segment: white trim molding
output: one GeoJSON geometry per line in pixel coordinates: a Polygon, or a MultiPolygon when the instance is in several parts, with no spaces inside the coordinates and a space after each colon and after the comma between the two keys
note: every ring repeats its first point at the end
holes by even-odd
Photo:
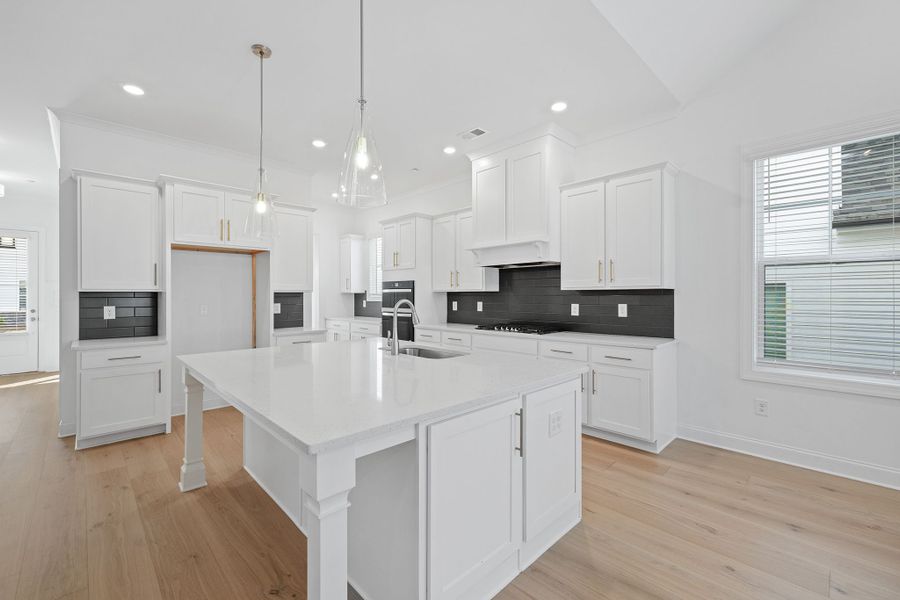
{"type": "Polygon", "coordinates": [[[900,470],[892,467],[859,461],[739,435],[726,433],[693,426],[680,425],[678,437],[685,440],[753,456],[764,459],[890,488],[900,490],[900,470]]]}
{"type": "Polygon", "coordinates": [[[843,373],[786,366],[767,366],[756,362],[756,310],[758,295],[756,275],[754,235],[755,220],[754,209],[754,161],[763,157],[790,153],[812,148],[831,145],[855,139],[862,139],[900,132],[900,110],[796,133],[765,141],[741,145],[740,260],[739,270],[740,276],[740,373],[741,379],[868,396],[900,399],[900,381],[852,372],[843,373]]]}

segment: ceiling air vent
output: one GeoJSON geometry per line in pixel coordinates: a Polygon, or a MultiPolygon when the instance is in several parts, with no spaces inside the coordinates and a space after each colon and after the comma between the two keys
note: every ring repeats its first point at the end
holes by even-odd
{"type": "Polygon", "coordinates": [[[480,128],[474,128],[464,132],[459,133],[458,135],[461,139],[466,140],[471,140],[481,136],[487,133],[487,131],[480,128]]]}

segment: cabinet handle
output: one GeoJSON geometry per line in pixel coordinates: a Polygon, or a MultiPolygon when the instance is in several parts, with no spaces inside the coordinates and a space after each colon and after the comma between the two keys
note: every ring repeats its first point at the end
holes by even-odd
{"type": "Polygon", "coordinates": [[[350,282],[349,278],[346,278],[346,287],[347,291],[350,291],[350,282]]]}
{"type": "Polygon", "coordinates": [[[460,338],[448,337],[447,339],[451,341],[455,341],[460,342],[463,340],[460,338]]]}
{"type": "Polygon", "coordinates": [[[153,282],[155,288],[158,284],[158,263],[154,263],[153,282]]]}
{"type": "Polygon", "coordinates": [[[108,358],[108,361],[126,360],[131,359],[140,359],[142,355],[132,355],[134,356],[130,356],[114,357],[108,358]]]}
{"type": "Polygon", "coordinates": [[[585,377],[583,376],[579,379],[581,379],[581,393],[583,394],[585,391],[585,377]]]}
{"type": "Polygon", "coordinates": [[[611,355],[605,355],[604,358],[609,359],[625,361],[631,361],[632,359],[633,358],[615,356],[611,355]]]}
{"type": "Polygon", "coordinates": [[[604,264],[602,258],[598,259],[598,283],[602,283],[603,279],[603,268],[604,264]]]}
{"type": "Polygon", "coordinates": [[[459,287],[460,285],[459,271],[456,271],[456,287],[459,287]]]}
{"type": "Polygon", "coordinates": [[[219,221],[220,229],[220,241],[224,241],[224,232],[223,234],[224,226],[224,219],[220,219],[219,221]]]}
{"type": "Polygon", "coordinates": [[[227,240],[230,241],[231,241],[231,226],[230,219],[228,219],[227,224],[227,240]]]}
{"type": "Polygon", "coordinates": [[[613,259],[609,258],[609,278],[611,282],[614,281],[614,264],[613,259]]]}
{"type": "Polygon", "coordinates": [[[596,371],[592,369],[591,374],[591,381],[592,395],[596,395],[597,392],[596,387],[596,371]]]}
{"type": "Polygon", "coordinates": [[[393,266],[398,266],[399,262],[399,253],[398,251],[394,251],[393,256],[394,254],[393,266]]]}
{"type": "Polygon", "coordinates": [[[161,369],[158,369],[158,393],[162,394],[161,393],[161,369]]]}
{"type": "Polygon", "coordinates": [[[524,444],[524,424],[523,411],[519,410],[515,412],[515,414],[519,421],[519,428],[518,445],[514,448],[518,453],[520,457],[524,457],[524,450],[523,452],[524,444]]]}
{"type": "Polygon", "coordinates": [[[566,354],[570,355],[573,354],[573,353],[574,352],[570,351],[563,350],[552,348],[549,350],[552,352],[566,354]]]}
{"type": "Polygon", "coordinates": [[[293,344],[300,344],[311,343],[311,340],[303,340],[301,341],[295,341],[291,343],[293,344]]]}
{"type": "Polygon", "coordinates": [[[450,271],[449,274],[449,287],[453,288],[453,271],[450,271]]]}

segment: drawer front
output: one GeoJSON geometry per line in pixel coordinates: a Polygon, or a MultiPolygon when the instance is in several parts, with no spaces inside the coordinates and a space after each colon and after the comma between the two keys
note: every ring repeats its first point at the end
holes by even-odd
{"type": "Polygon", "coordinates": [[[305,344],[324,341],[324,336],[321,334],[300,334],[302,335],[280,336],[276,336],[276,346],[283,347],[289,347],[297,345],[305,344]]]}
{"type": "Polygon", "coordinates": [[[538,348],[538,342],[535,340],[506,337],[499,335],[475,335],[472,339],[473,348],[498,351],[518,353],[537,356],[538,348]]]}
{"type": "Polygon", "coordinates": [[[373,335],[380,335],[381,331],[381,324],[358,322],[351,322],[350,327],[350,331],[353,333],[361,333],[373,335]]]}
{"type": "Polygon", "coordinates": [[[335,331],[346,332],[350,332],[350,322],[342,320],[336,320],[326,319],[325,323],[327,329],[335,331]]]}
{"type": "Polygon", "coordinates": [[[167,362],[167,348],[164,344],[156,346],[140,346],[125,348],[85,351],[81,351],[81,369],[88,369],[167,362]]]}
{"type": "Polygon", "coordinates": [[[553,358],[575,360],[582,362],[588,362],[588,345],[568,342],[549,342],[541,341],[540,346],[540,353],[542,357],[553,358]]]}
{"type": "Polygon", "coordinates": [[[472,338],[471,334],[465,333],[457,333],[443,332],[441,336],[441,341],[443,345],[470,348],[471,346],[472,338]]]}
{"type": "Polygon", "coordinates": [[[424,330],[417,328],[415,330],[415,341],[424,343],[439,344],[441,343],[441,332],[432,330],[424,330]]]}
{"type": "Polygon", "coordinates": [[[644,369],[651,369],[652,365],[652,350],[647,349],[607,346],[592,346],[590,352],[590,358],[591,362],[596,363],[644,369]]]}

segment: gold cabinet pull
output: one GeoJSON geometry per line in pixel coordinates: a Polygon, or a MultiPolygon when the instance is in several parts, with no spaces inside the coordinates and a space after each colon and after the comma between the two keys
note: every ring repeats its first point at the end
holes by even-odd
{"type": "Polygon", "coordinates": [[[458,287],[460,286],[460,282],[459,271],[456,271],[456,287],[458,287]]]}
{"type": "Polygon", "coordinates": [[[614,264],[613,259],[609,258],[609,278],[611,282],[614,281],[614,264]]]}
{"type": "Polygon", "coordinates": [[[453,288],[453,271],[450,271],[449,274],[449,287],[453,288]]]}
{"type": "Polygon", "coordinates": [[[230,219],[228,219],[227,226],[227,240],[230,241],[231,241],[231,224],[230,219]]]}
{"type": "Polygon", "coordinates": [[[224,219],[220,219],[219,221],[220,229],[220,241],[224,241],[224,219]]]}

